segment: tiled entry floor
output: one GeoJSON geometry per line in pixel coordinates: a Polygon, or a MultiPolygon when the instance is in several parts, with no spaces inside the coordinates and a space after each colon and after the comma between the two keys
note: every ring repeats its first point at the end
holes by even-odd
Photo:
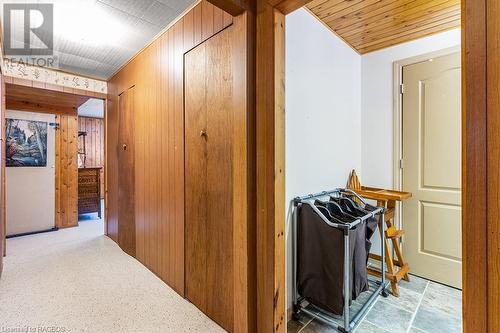
{"type": "MultiPolygon", "coordinates": [[[[357,333],[449,333],[461,332],[461,306],[462,300],[461,291],[456,289],[433,282],[414,276],[410,276],[411,282],[400,281],[400,297],[396,298],[391,295],[387,298],[380,297],[369,311],[361,323],[355,331],[357,333]]],[[[322,333],[337,332],[337,330],[303,314],[301,320],[288,322],[288,333],[322,333]]]]}

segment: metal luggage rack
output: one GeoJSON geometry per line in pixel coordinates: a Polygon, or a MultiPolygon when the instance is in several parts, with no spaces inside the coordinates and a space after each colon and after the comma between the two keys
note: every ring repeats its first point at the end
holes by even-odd
{"type": "Polygon", "coordinates": [[[350,308],[349,304],[351,292],[350,287],[350,273],[351,259],[349,253],[349,234],[354,227],[365,222],[376,215],[381,214],[378,225],[381,235],[385,232],[384,225],[384,207],[379,207],[365,216],[356,219],[349,223],[335,223],[326,218],[311,200],[327,196],[339,196],[343,194],[351,195],[361,202],[366,204],[365,200],[353,191],[349,189],[338,189],[316,193],[293,199],[294,209],[292,227],[293,267],[293,315],[296,317],[303,312],[327,324],[337,328],[341,332],[349,333],[355,329],[369,308],[376,300],[379,295],[387,298],[385,271],[385,244],[381,240],[381,268],[380,281],[374,281],[377,287],[351,320],[350,308]],[[303,204],[308,204],[314,211],[325,223],[331,227],[343,230],[344,234],[344,245],[343,294],[344,302],[342,320],[343,318],[343,325],[339,324],[334,318],[334,314],[312,304],[303,305],[305,299],[298,294],[297,277],[297,208],[303,204]]]}

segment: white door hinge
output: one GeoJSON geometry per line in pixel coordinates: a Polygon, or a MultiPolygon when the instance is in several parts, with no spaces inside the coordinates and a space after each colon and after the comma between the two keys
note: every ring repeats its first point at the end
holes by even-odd
{"type": "Polygon", "coordinates": [[[404,161],[405,160],[401,159],[399,161],[399,168],[402,169],[403,169],[404,165],[404,161]]]}
{"type": "Polygon", "coordinates": [[[404,84],[400,84],[400,93],[403,94],[404,94],[404,84]]]}

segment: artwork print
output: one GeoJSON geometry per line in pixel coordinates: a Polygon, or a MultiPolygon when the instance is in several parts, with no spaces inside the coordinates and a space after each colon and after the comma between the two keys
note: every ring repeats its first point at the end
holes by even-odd
{"type": "Polygon", "coordinates": [[[47,132],[48,122],[33,121],[18,119],[6,119],[6,167],[45,167],[47,164],[47,132]]]}

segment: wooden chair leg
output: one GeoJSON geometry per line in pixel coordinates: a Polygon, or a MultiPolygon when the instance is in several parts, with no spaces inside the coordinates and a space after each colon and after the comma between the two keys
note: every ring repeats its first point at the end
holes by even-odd
{"type": "Polygon", "coordinates": [[[392,278],[390,280],[392,293],[395,297],[399,297],[399,292],[397,284],[394,278],[396,271],[395,273],[393,258],[391,252],[389,248],[389,243],[386,237],[384,237],[385,247],[385,259],[387,267],[387,271],[388,275],[392,278]]]}
{"type": "MultiPolygon", "coordinates": [[[[397,239],[393,239],[392,241],[394,249],[400,265],[402,267],[407,264],[403,257],[401,250],[400,245],[397,239]]],[[[407,273],[405,273],[405,274],[403,277],[404,280],[408,282],[410,282],[409,274],[407,273]]]]}

